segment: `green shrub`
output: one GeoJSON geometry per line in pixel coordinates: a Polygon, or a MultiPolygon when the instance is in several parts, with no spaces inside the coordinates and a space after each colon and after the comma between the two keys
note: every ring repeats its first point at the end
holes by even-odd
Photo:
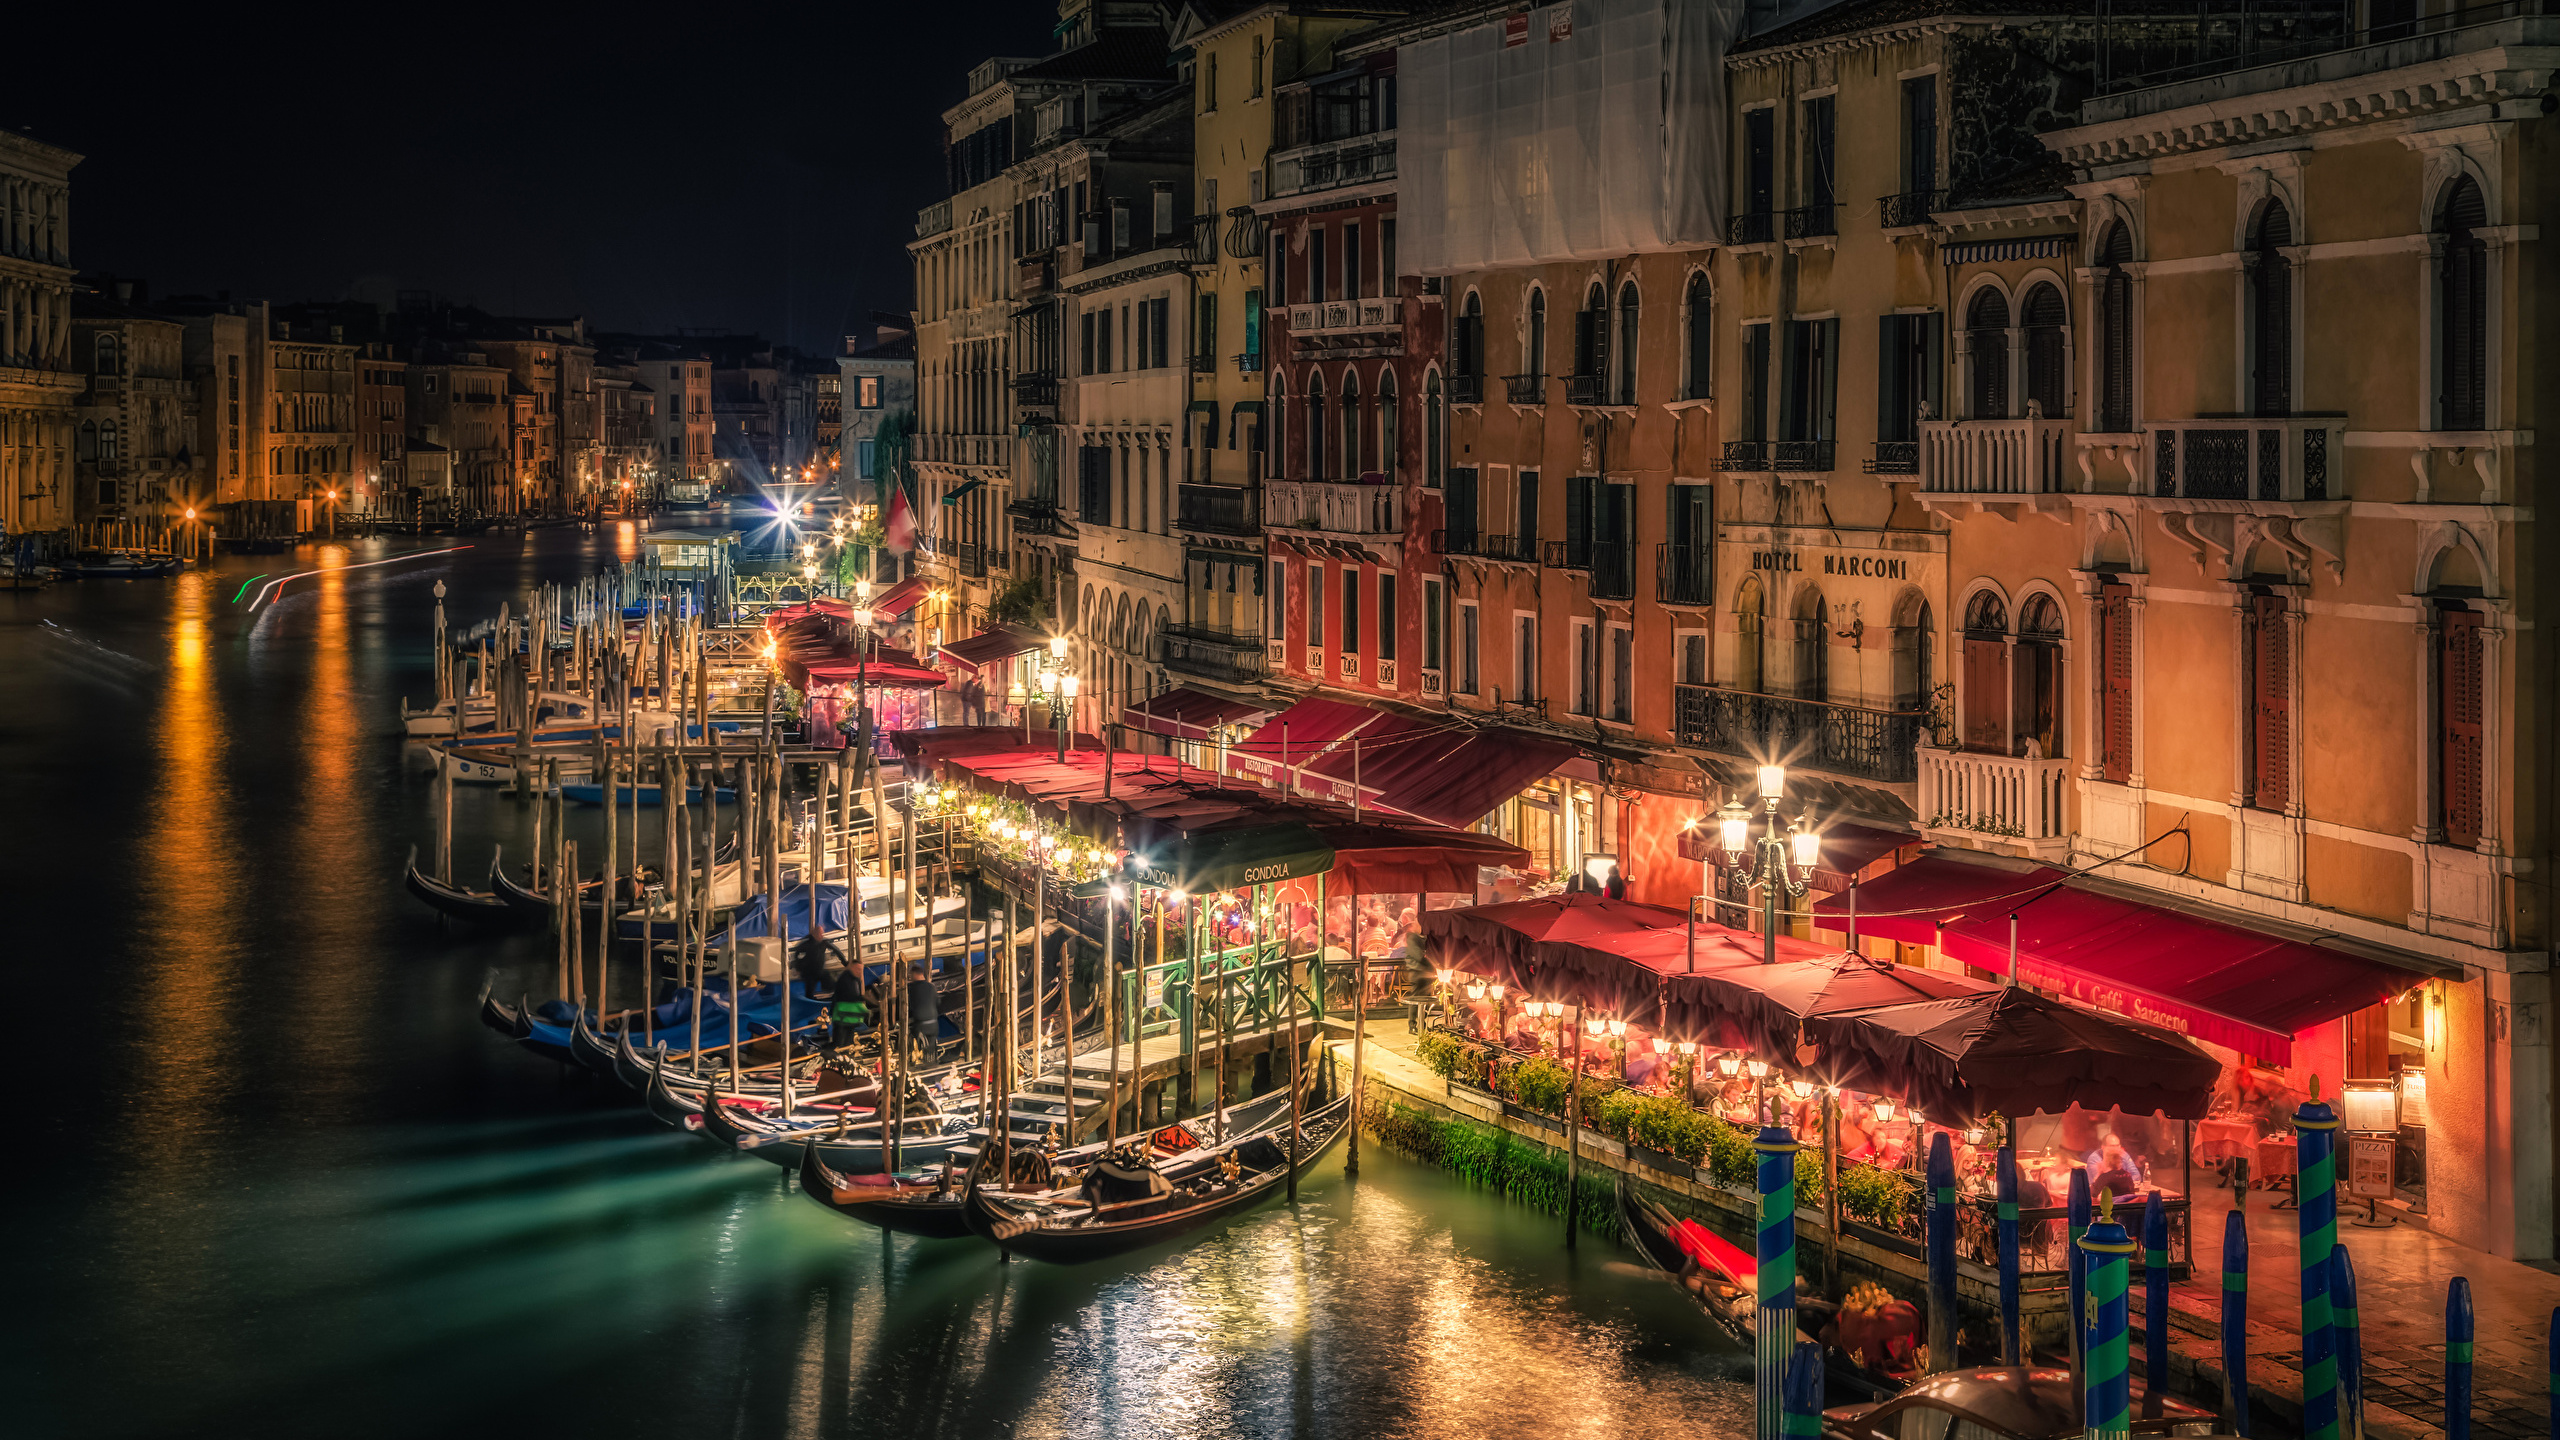
{"type": "Polygon", "coordinates": [[[1900,1230],[1917,1198],[1915,1186],[1909,1176],[1862,1163],[1842,1165],[1839,1176],[1841,1209],[1845,1214],[1888,1230],[1900,1230]]]}
{"type": "Polygon", "coordinates": [[[1510,1095],[1520,1105],[1545,1114],[1561,1116],[1572,1081],[1570,1072],[1553,1058],[1540,1056],[1524,1062],[1510,1072],[1510,1095]]]}
{"type": "Polygon", "coordinates": [[[1586,1088],[1585,1113],[1601,1132],[1615,1138],[1629,1137],[1631,1121],[1648,1097],[1619,1086],[1593,1099],[1586,1088]]]}
{"type": "Polygon", "coordinates": [[[1417,1056],[1431,1072],[1446,1081],[1456,1073],[1463,1057],[1464,1046],[1455,1038],[1439,1031],[1425,1031],[1417,1042],[1417,1056]]]}
{"type": "Polygon", "coordinates": [[[1628,1135],[1633,1144],[1691,1161],[1704,1152],[1706,1118],[1691,1107],[1672,1097],[1645,1096],[1632,1106],[1628,1119],[1628,1135]]]}

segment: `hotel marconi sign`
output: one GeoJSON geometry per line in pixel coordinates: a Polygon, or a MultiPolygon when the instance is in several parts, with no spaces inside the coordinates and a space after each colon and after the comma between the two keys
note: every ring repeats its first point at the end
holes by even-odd
{"type": "Polygon", "coordinates": [[[1757,549],[1750,552],[1749,568],[1757,571],[1807,573],[1857,578],[1908,579],[1911,557],[1852,551],[1822,551],[1810,553],[1783,549],[1757,549]]]}

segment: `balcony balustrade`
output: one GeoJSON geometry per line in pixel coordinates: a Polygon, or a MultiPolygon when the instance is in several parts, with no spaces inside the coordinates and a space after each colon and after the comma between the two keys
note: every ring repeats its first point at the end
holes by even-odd
{"type": "Polygon", "coordinates": [[[1787,220],[1786,228],[1787,238],[1791,240],[1804,240],[1835,236],[1837,232],[1836,215],[1838,206],[1834,203],[1801,207],[1786,212],[1787,220]]]}
{"type": "Polygon", "coordinates": [[[1884,784],[1908,784],[1916,778],[1925,717],[1921,712],[1892,711],[1698,685],[1675,685],[1675,738],[1683,745],[1739,758],[1781,758],[1787,764],[1884,784]]]}
{"type": "Polygon", "coordinates": [[[1477,553],[1486,559],[1528,564],[1539,564],[1541,549],[1541,539],[1535,534],[1500,533],[1482,535],[1477,553]]]}
{"type": "Polygon", "coordinates": [[[1918,475],[1920,442],[1913,440],[1881,440],[1874,443],[1872,456],[1865,465],[1866,473],[1881,475],[1918,475]]]}
{"type": "Polygon", "coordinates": [[[1390,131],[1315,143],[1278,152],[1272,158],[1272,193],[1274,198],[1356,185],[1396,176],[1396,135],[1390,131]]]}
{"type": "Polygon", "coordinates": [[[1266,486],[1268,523],[1273,527],[1333,534],[1368,536],[1399,536],[1404,532],[1400,490],[1397,486],[1309,480],[1270,481],[1266,486]]]}
{"type": "Polygon", "coordinates": [[[1158,632],[1161,663],[1170,670],[1232,684],[1258,683],[1267,672],[1265,644],[1260,635],[1231,633],[1203,627],[1169,626],[1158,632]]]}
{"type": "Polygon", "coordinates": [[[1704,605],[1712,604],[1712,568],[1710,547],[1667,544],[1657,545],[1657,600],[1663,604],[1704,605]]]}
{"type": "Polygon", "coordinates": [[[1545,403],[1548,379],[1543,373],[1503,376],[1507,402],[1516,405],[1536,405],[1545,403]]]}
{"type": "Polygon", "coordinates": [[[1629,543],[1595,543],[1591,547],[1588,593],[1594,599],[1632,600],[1635,590],[1635,547],[1629,543]]]}
{"type": "Polygon", "coordinates": [[[2034,417],[1997,418],[1922,422],[1918,453],[1919,486],[1923,494],[1989,495],[2059,493],[2065,489],[2065,465],[2072,444],[2069,420],[2034,417]]]}
{"type": "Polygon", "coordinates": [[[1327,337],[1372,332],[1401,332],[1402,323],[1402,299],[1398,297],[1366,297],[1290,305],[1287,312],[1290,333],[1293,338],[1327,337]]]}
{"type": "Polygon", "coordinates": [[[1774,238],[1777,221],[1775,212],[1741,212],[1728,217],[1728,243],[1734,245],[1760,244],[1769,243],[1774,238]]]}
{"type": "Polygon", "coordinates": [[[2019,842],[2042,852],[2056,853],[2069,839],[2065,800],[2069,761],[2060,757],[2035,759],[1923,747],[1917,751],[1919,788],[1915,809],[1925,829],[2019,842]]]}
{"type": "Polygon", "coordinates": [[[1931,224],[1933,212],[1943,207],[1945,194],[1944,190],[1930,189],[1885,196],[1881,201],[1881,227],[1889,229],[1921,227],[1931,224]]]}
{"type": "Polygon", "coordinates": [[[1452,373],[1447,378],[1448,391],[1451,404],[1475,404],[1483,402],[1485,376],[1478,374],[1452,373]]]}

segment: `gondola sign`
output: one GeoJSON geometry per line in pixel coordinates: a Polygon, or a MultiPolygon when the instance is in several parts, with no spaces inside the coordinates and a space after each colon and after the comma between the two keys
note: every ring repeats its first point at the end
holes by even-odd
{"type": "MultiPolygon", "coordinates": [[[[1156,855],[1132,855],[1126,878],[1134,884],[1195,894],[1234,890],[1326,873],[1334,867],[1335,851],[1323,838],[1302,824],[1286,823],[1195,833],[1156,855]]],[[[1078,894],[1100,894],[1110,881],[1108,877],[1079,887],[1078,894]]]]}

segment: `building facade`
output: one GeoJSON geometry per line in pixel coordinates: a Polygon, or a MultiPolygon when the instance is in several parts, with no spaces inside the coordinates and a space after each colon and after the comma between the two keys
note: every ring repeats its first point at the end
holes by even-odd
{"type": "Polygon", "coordinates": [[[74,521],[74,402],[84,385],[70,357],[73,270],[70,260],[70,172],[82,159],[81,155],[0,130],[0,535],[12,539],[64,531],[74,521]]]}
{"type": "Polygon", "coordinates": [[[122,285],[122,297],[84,292],[74,296],[70,363],[85,381],[76,403],[74,520],[136,520],[157,529],[177,521],[202,498],[197,446],[199,423],[196,391],[186,376],[184,326],[135,306],[130,285],[122,285]]]}

